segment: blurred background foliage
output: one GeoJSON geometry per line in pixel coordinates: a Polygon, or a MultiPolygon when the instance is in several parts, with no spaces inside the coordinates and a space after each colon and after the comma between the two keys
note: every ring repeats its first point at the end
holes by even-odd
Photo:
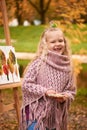
{"type": "MultiPolygon", "coordinates": [[[[32,24],[33,24],[33,20],[38,19],[40,20],[42,24],[44,24],[53,19],[59,20],[63,23],[66,23],[68,21],[75,24],[75,23],[79,23],[84,22],[82,23],[87,23],[87,0],[6,0],[8,15],[9,21],[15,18],[17,18],[20,26],[21,25],[22,25],[25,20],[27,20],[32,24]]],[[[2,20],[1,11],[0,13],[0,22],[1,26],[3,24],[2,20]]]]}

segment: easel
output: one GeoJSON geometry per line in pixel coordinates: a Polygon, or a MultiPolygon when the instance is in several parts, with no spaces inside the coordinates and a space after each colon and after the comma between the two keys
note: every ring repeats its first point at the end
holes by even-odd
{"type": "MultiPolygon", "coordinates": [[[[15,108],[16,109],[17,119],[19,124],[20,120],[20,106],[18,92],[18,87],[22,86],[21,85],[21,81],[17,83],[6,84],[4,85],[0,85],[0,113],[5,113],[3,112],[8,111],[15,108]],[[13,91],[14,103],[6,105],[4,105],[3,99],[2,90],[9,89],[11,89],[11,87],[13,91]]],[[[6,9],[6,5],[5,0],[0,0],[0,6],[2,13],[3,20],[4,24],[4,31],[6,39],[6,45],[9,45],[7,46],[11,45],[10,34],[8,26],[8,21],[6,9]]]]}

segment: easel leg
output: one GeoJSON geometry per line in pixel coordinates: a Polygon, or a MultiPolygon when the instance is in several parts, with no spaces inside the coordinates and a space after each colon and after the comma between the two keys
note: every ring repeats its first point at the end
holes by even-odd
{"type": "Polygon", "coordinates": [[[0,90],[0,113],[3,112],[3,101],[2,90],[0,90]]]}
{"type": "Polygon", "coordinates": [[[18,88],[16,87],[17,88],[13,88],[14,97],[15,107],[17,115],[18,123],[19,125],[20,121],[20,106],[18,93],[18,88]]]}

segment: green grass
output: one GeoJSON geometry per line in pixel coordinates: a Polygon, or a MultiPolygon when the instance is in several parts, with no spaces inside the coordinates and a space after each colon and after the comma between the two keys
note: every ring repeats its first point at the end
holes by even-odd
{"type": "MultiPolygon", "coordinates": [[[[37,26],[39,27],[35,26],[23,27],[24,26],[20,26],[16,27],[10,27],[11,40],[12,39],[14,39],[16,42],[12,44],[15,48],[16,51],[23,52],[35,52],[37,48],[37,45],[39,41],[40,36],[44,28],[44,26],[37,26]]],[[[2,26],[0,29],[0,39],[3,39],[4,38],[4,34],[2,26]]],[[[1,45],[5,45],[6,44],[1,43],[1,45]]]]}
{"type": "Polygon", "coordinates": [[[77,89],[77,93],[74,101],[72,104],[73,107],[79,106],[77,107],[81,106],[87,108],[87,88],[83,87],[77,89]]]}
{"type": "Polygon", "coordinates": [[[87,88],[82,87],[78,89],[77,94],[77,98],[79,96],[83,96],[87,97],[87,88]]]}
{"type": "MultiPolygon", "coordinates": [[[[15,41],[15,42],[11,44],[16,48],[14,49],[18,52],[36,52],[40,37],[40,36],[43,31],[45,27],[45,25],[41,25],[39,26],[33,26],[25,27],[21,26],[15,27],[10,27],[11,40],[12,39],[16,40],[15,41]]],[[[87,38],[85,35],[83,39],[83,40],[81,40],[80,44],[71,44],[71,48],[73,53],[77,53],[81,50],[79,49],[83,49],[87,50],[87,38]],[[84,39],[86,39],[85,42],[84,41],[84,39]]],[[[0,27],[0,39],[4,39],[5,38],[4,33],[3,27],[0,27]]],[[[64,34],[68,36],[67,37],[71,39],[71,37],[69,37],[69,34],[64,34]]],[[[4,43],[0,43],[1,45],[5,45],[4,43]]],[[[87,25],[86,27],[85,31],[86,29],[87,31],[87,25]]],[[[83,32],[84,30],[82,30],[82,34],[83,32]]],[[[75,26],[74,24],[73,26],[75,26]]]]}
{"type": "Polygon", "coordinates": [[[22,77],[25,69],[29,63],[31,61],[29,60],[19,60],[18,58],[19,69],[20,77],[22,77]]]}
{"type": "Polygon", "coordinates": [[[79,51],[82,49],[87,51],[87,42],[85,43],[75,44],[71,44],[72,52],[74,54],[79,54],[79,51]]]}
{"type": "Polygon", "coordinates": [[[83,71],[86,72],[87,72],[87,64],[83,63],[82,66],[83,71]]]}
{"type": "Polygon", "coordinates": [[[17,62],[18,60],[18,64],[23,65],[25,68],[27,66],[30,61],[31,60],[19,60],[18,58],[17,62]]]}

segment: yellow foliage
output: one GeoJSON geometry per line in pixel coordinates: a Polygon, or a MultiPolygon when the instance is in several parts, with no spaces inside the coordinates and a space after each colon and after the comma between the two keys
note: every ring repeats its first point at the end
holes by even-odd
{"type": "Polygon", "coordinates": [[[74,73],[76,77],[81,73],[79,72],[83,69],[82,68],[80,60],[74,59],[72,60],[74,68],[73,69],[74,73]]]}
{"type": "Polygon", "coordinates": [[[83,49],[80,49],[79,54],[82,55],[87,55],[87,50],[83,49]]]}
{"type": "Polygon", "coordinates": [[[80,40],[77,38],[73,38],[73,43],[76,44],[80,44],[80,40]]]}
{"type": "Polygon", "coordinates": [[[57,10],[56,11],[60,14],[58,15],[62,14],[61,15],[64,19],[65,22],[66,20],[69,21],[78,23],[83,22],[84,22],[84,19],[81,18],[81,15],[86,15],[87,14],[86,9],[87,11],[87,1],[85,0],[84,1],[84,2],[80,0],[81,1],[73,0],[65,1],[67,0],[62,0],[60,1],[57,2],[58,7],[57,5],[57,10]]]}
{"type": "Polygon", "coordinates": [[[3,22],[2,17],[2,13],[0,11],[0,24],[1,26],[3,22]]]}

